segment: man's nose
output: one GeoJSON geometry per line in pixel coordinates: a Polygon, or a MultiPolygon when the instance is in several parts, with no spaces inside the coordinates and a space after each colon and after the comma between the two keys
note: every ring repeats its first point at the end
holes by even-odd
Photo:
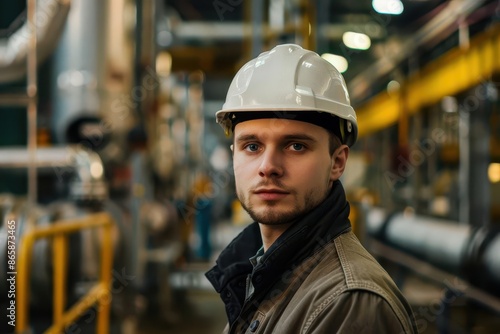
{"type": "Polygon", "coordinates": [[[262,177],[281,177],[284,171],[283,166],[283,161],[281,155],[276,150],[271,148],[267,148],[263,153],[261,157],[262,159],[261,163],[259,167],[259,175],[262,177]]]}

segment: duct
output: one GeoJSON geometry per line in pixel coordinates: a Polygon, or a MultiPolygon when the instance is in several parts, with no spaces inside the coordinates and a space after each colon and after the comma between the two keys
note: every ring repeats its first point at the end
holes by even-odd
{"type": "MultiPolygon", "coordinates": [[[[107,187],[104,178],[104,168],[101,160],[98,154],[79,146],[66,146],[68,147],[50,148],[39,148],[36,152],[35,162],[37,168],[44,168],[53,171],[61,182],[67,174],[72,173],[73,177],[70,183],[70,193],[73,200],[103,200],[107,198],[107,187]]],[[[6,148],[0,150],[0,168],[26,168],[30,162],[30,158],[27,150],[19,148],[6,148]]]]}
{"type": "MultiPolygon", "coordinates": [[[[177,39],[182,41],[199,40],[205,41],[210,40],[210,41],[233,40],[238,41],[243,39],[248,36],[248,31],[256,31],[260,39],[266,38],[270,35],[277,35],[295,27],[292,26],[286,26],[282,28],[275,28],[266,23],[259,24],[255,28],[256,20],[251,23],[229,22],[213,22],[191,21],[189,22],[180,22],[173,25],[172,33],[177,39]]],[[[319,36],[326,40],[340,40],[345,31],[358,31],[360,26],[366,26],[366,34],[373,38],[383,38],[386,34],[386,30],[381,26],[374,22],[368,22],[359,24],[349,23],[339,23],[335,24],[327,23],[321,23],[319,26],[319,36]]],[[[258,7],[258,4],[252,3],[252,6],[258,7]]],[[[255,38],[254,33],[252,33],[252,38],[255,38]]]]}
{"type": "Polygon", "coordinates": [[[391,223],[386,226],[385,237],[395,245],[401,248],[405,248],[421,258],[440,266],[454,270],[460,268],[462,254],[469,240],[471,229],[468,225],[459,225],[453,222],[438,220],[426,217],[417,216],[412,214],[397,213],[390,218],[391,223]]]}
{"type": "Polygon", "coordinates": [[[54,132],[54,138],[59,144],[68,142],[77,143],[88,141],[89,135],[82,130],[91,123],[94,127],[91,137],[102,135],[104,130],[96,129],[95,124],[100,124],[101,119],[100,114],[105,81],[106,41],[105,16],[107,12],[108,1],[92,0],[72,0],[72,10],[65,25],[62,37],[54,55],[52,100],[53,106],[52,128],[54,132]],[[67,138],[74,135],[78,138],[67,138]]]}
{"type": "Polygon", "coordinates": [[[500,250],[500,230],[487,229],[487,227],[473,228],[469,225],[462,225],[457,222],[416,215],[412,213],[398,212],[388,215],[383,209],[372,209],[367,211],[366,218],[366,231],[372,236],[415,256],[420,259],[453,273],[462,276],[482,288],[500,293],[498,289],[500,278],[500,261],[498,257],[500,250]]]}
{"type": "MultiPolygon", "coordinates": [[[[36,29],[37,35],[38,63],[42,62],[52,51],[57,44],[60,33],[69,13],[71,0],[39,0],[36,10],[37,24],[36,29]]],[[[14,81],[20,79],[26,74],[27,66],[26,67],[30,36],[30,31],[29,22],[27,19],[26,22],[10,36],[5,39],[0,39],[0,83],[14,81]]]]}

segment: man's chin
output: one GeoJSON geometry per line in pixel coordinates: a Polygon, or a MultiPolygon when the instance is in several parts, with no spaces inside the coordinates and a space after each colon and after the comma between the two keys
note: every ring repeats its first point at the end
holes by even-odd
{"type": "Polygon", "coordinates": [[[261,224],[266,225],[272,226],[289,224],[295,220],[301,214],[297,212],[279,212],[278,210],[268,209],[262,212],[249,212],[250,216],[256,221],[261,224]]]}

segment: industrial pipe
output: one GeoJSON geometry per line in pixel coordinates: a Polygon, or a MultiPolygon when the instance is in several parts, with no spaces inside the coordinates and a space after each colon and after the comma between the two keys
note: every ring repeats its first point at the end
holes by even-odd
{"type": "Polygon", "coordinates": [[[373,208],[368,210],[366,217],[366,229],[368,234],[386,243],[447,271],[461,276],[477,286],[500,296],[500,260],[498,256],[500,252],[500,230],[483,227],[476,228],[469,225],[463,225],[458,222],[417,215],[411,212],[398,212],[388,215],[383,209],[373,208]]]}
{"type": "Polygon", "coordinates": [[[38,63],[42,61],[52,52],[56,45],[69,12],[71,0],[40,0],[36,10],[37,23],[35,27],[30,27],[30,21],[28,20],[18,29],[12,35],[5,39],[0,39],[0,83],[14,81],[22,78],[26,73],[27,65],[26,67],[30,38],[30,33],[33,28],[36,28],[37,35],[38,63]]]}
{"type": "MultiPolygon", "coordinates": [[[[44,148],[39,148],[36,152],[35,163],[37,168],[48,168],[52,170],[60,180],[67,175],[74,175],[70,183],[70,193],[73,200],[105,200],[108,196],[107,187],[104,178],[104,168],[101,160],[98,154],[92,151],[85,149],[81,146],[64,146],[66,147],[44,148]]],[[[28,150],[19,148],[5,148],[0,150],[0,168],[26,168],[30,162],[28,150]]]]}

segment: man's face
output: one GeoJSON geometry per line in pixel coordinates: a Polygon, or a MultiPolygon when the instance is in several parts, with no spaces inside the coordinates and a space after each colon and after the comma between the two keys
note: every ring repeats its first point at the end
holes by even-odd
{"type": "Polygon", "coordinates": [[[329,134],[324,128],[308,123],[299,121],[278,119],[256,119],[237,124],[234,131],[234,144],[233,151],[234,167],[237,195],[243,206],[254,220],[262,224],[276,225],[288,223],[298,216],[311,210],[324,200],[334,180],[339,178],[343,170],[343,165],[340,172],[334,165],[338,149],[332,157],[329,153],[329,134]]]}

